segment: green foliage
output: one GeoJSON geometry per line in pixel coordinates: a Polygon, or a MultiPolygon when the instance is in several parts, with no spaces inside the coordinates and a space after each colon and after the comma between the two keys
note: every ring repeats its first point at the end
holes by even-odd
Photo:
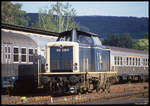
{"type": "Polygon", "coordinates": [[[124,33],[123,35],[115,34],[106,38],[104,38],[103,43],[105,45],[115,46],[120,47],[127,48],[131,48],[132,46],[132,39],[129,33],[124,33]]]}
{"type": "Polygon", "coordinates": [[[13,22],[17,25],[29,26],[28,25],[29,17],[25,17],[26,12],[22,10],[21,9],[22,5],[20,4],[15,4],[14,7],[14,12],[15,22],[13,22]]]}
{"type": "Polygon", "coordinates": [[[144,39],[148,39],[149,38],[149,34],[148,33],[144,33],[143,38],[144,39]]]}
{"type": "Polygon", "coordinates": [[[122,34],[127,32],[131,35],[133,39],[141,39],[143,34],[145,34],[143,33],[150,31],[148,30],[149,28],[149,18],[146,18],[142,17],[144,18],[130,17],[125,17],[109,16],[76,16],[75,19],[75,21],[80,22],[80,24],[85,26],[89,28],[91,32],[96,33],[102,36],[100,37],[107,37],[113,35],[117,33],[117,34],[122,35],[122,34]]]}
{"type": "Polygon", "coordinates": [[[102,42],[104,45],[115,46],[117,47],[130,48],[141,50],[148,51],[149,49],[149,40],[148,39],[144,39],[134,40],[132,39],[129,33],[125,33],[122,35],[118,35],[120,34],[113,35],[103,39],[102,42]]]}
{"type": "Polygon", "coordinates": [[[5,23],[19,25],[28,26],[29,17],[25,17],[26,12],[21,10],[21,6],[23,5],[19,4],[14,4],[11,2],[4,2],[3,0],[2,4],[2,8],[1,6],[2,10],[1,13],[2,11],[2,23],[5,23]]]}
{"type": "Polygon", "coordinates": [[[1,9],[2,9],[1,12],[2,17],[1,18],[3,23],[14,24],[14,17],[12,13],[13,13],[14,6],[13,5],[11,2],[5,2],[3,1],[1,5],[2,6],[1,9]]]}
{"type": "Polygon", "coordinates": [[[140,50],[149,51],[149,40],[147,39],[142,39],[134,41],[133,46],[132,44],[132,48],[140,50]]]}
{"type": "Polygon", "coordinates": [[[38,16],[38,21],[34,24],[31,26],[33,27],[45,30],[50,31],[56,32],[57,31],[56,27],[56,23],[54,22],[56,22],[53,17],[53,13],[47,9],[42,10],[44,9],[40,9],[38,16]]]}
{"type": "Polygon", "coordinates": [[[76,14],[74,8],[71,7],[71,5],[69,5],[69,3],[64,4],[60,2],[56,2],[58,3],[51,5],[51,8],[44,8],[42,12],[42,8],[41,11],[40,10],[38,17],[38,21],[31,27],[34,27],[42,29],[51,31],[56,32],[61,32],[69,30],[73,28],[76,28],[78,25],[79,24],[74,21],[74,17],[76,14]]]}
{"type": "MultiPolygon", "coordinates": [[[[136,18],[136,17],[116,17],[116,16],[76,16],[74,17],[74,20],[77,23],[81,24],[77,26],[80,27],[80,29],[83,29],[83,28],[81,28],[83,26],[87,27],[88,29],[90,29],[90,32],[93,32],[93,33],[99,34],[101,36],[101,38],[107,37],[116,34],[116,33],[118,34],[121,35],[126,32],[130,33],[131,36],[132,36],[133,39],[141,39],[142,38],[142,36],[144,33],[148,32],[148,23],[149,21],[148,21],[148,18],[136,18]],[[83,25],[80,27],[80,25],[83,25]]],[[[31,25],[31,23],[35,23],[37,19],[37,13],[29,13],[26,15],[29,16],[31,18],[30,25],[31,25]]]]}

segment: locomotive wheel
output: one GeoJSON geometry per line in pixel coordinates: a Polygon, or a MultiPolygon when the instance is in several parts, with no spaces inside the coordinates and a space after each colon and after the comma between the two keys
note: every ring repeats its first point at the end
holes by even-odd
{"type": "Polygon", "coordinates": [[[83,87],[81,88],[80,89],[80,93],[83,94],[87,92],[88,91],[87,88],[83,87]]]}
{"type": "Polygon", "coordinates": [[[99,92],[100,90],[100,88],[96,88],[96,92],[99,92]]]}
{"type": "Polygon", "coordinates": [[[107,92],[109,92],[109,91],[111,84],[109,80],[107,80],[105,85],[105,89],[103,89],[107,92]]]}
{"type": "Polygon", "coordinates": [[[84,92],[82,88],[81,87],[79,91],[82,95],[84,92]]]}

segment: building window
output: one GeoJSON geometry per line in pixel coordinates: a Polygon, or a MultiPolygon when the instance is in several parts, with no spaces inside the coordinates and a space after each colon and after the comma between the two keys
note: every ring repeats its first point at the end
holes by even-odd
{"type": "Polygon", "coordinates": [[[21,60],[22,62],[26,62],[26,48],[21,48],[21,60]]]}
{"type": "Polygon", "coordinates": [[[4,53],[5,51],[4,55],[5,53],[5,61],[8,62],[9,61],[10,63],[11,57],[11,49],[9,46],[5,47],[4,53]]]}
{"type": "Polygon", "coordinates": [[[18,62],[19,60],[19,49],[18,48],[14,48],[14,62],[18,62]]]}
{"type": "Polygon", "coordinates": [[[5,47],[5,53],[7,53],[7,47],[5,47]]]}
{"type": "Polygon", "coordinates": [[[29,62],[33,62],[33,49],[29,49],[29,62]]]}

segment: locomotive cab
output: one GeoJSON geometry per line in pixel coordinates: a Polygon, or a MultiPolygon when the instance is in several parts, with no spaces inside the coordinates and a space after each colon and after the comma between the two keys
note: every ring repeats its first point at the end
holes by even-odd
{"type": "Polygon", "coordinates": [[[57,42],[52,42],[47,44],[47,55],[46,72],[80,72],[81,72],[79,66],[80,68],[80,55],[79,57],[80,52],[79,52],[80,47],[92,47],[98,46],[102,48],[105,48],[102,44],[100,40],[97,35],[93,33],[89,33],[75,30],[74,28],[73,30],[60,33],[60,35],[57,40],[57,42]]]}

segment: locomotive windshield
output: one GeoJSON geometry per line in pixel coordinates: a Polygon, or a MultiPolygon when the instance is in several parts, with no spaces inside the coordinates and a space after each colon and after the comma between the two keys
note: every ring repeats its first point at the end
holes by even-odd
{"type": "Polygon", "coordinates": [[[72,37],[70,36],[62,36],[58,38],[57,41],[72,41],[72,37]]]}

